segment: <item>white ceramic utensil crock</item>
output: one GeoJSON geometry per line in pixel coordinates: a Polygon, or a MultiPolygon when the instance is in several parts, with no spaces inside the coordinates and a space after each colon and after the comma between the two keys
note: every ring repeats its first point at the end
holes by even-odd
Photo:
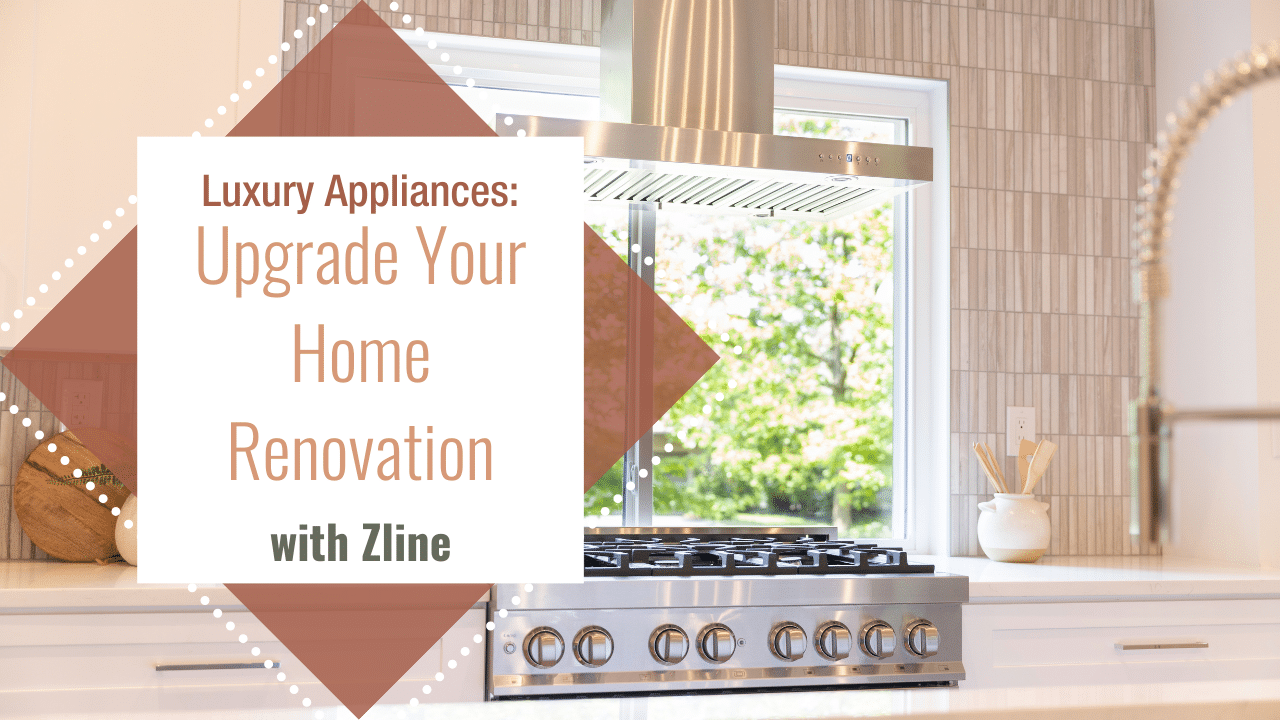
{"type": "Polygon", "coordinates": [[[992,501],[979,503],[980,515],[978,521],[977,532],[980,545],[987,556],[994,560],[1004,562],[1036,562],[1048,548],[1050,537],[1050,521],[1046,511],[1049,504],[1035,500],[1033,495],[1027,494],[997,493],[992,501]]]}
{"type": "Polygon", "coordinates": [[[137,566],[137,501],[136,496],[130,495],[125,502],[121,513],[118,517],[115,532],[115,538],[117,549],[122,558],[130,565],[137,566]]]}

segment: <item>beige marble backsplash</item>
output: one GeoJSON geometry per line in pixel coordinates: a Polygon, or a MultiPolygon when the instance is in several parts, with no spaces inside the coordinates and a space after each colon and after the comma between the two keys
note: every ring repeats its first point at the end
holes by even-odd
{"type": "MultiPolygon", "coordinates": [[[[1129,233],[1144,156],[1155,136],[1152,0],[777,0],[777,63],[941,79],[949,81],[951,132],[951,551],[962,556],[980,553],[976,540],[977,503],[988,496],[985,478],[968,448],[975,440],[991,444],[1012,474],[1014,459],[1002,457],[1006,405],[1036,406],[1038,432],[1062,446],[1038,493],[1051,504],[1052,555],[1157,553],[1158,547],[1129,545],[1127,447],[1123,407],[1137,392],[1137,319],[1129,279],[1129,233]]],[[[402,0],[394,13],[386,0],[369,2],[392,27],[586,45],[599,44],[599,3],[586,0],[402,0]]],[[[10,497],[16,468],[37,441],[7,413],[0,413],[0,558],[39,557],[12,518],[10,497]]],[[[293,45],[282,60],[286,71],[344,15],[351,0],[338,0],[323,14],[318,3],[284,2],[284,36],[293,45]]],[[[35,411],[41,427],[50,433],[56,421],[0,368],[0,390],[35,411]]]]}
{"type": "MultiPolygon", "coordinates": [[[[1132,300],[1129,234],[1143,162],[1154,137],[1154,41],[1152,0],[777,0],[775,61],[784,64],[942,79],[949,82],[951,133],[951,552],[961,555],[980,554],[976,537],[977,503],[989,496],[986,481],[968,447],[981,440],[997,450],[1008,474],[1016,472],[1015,459],[1003,457],[1006,405],[1037,407],[1037,432],[1061,447],[1037,494],[1050,503],[1054,531],[1050,554],[1152,554],[1159,547],[1129,544],[1127,446],[1124,406],[1137,393],[1137,309],[1132,300]]],[[[392,27],[588,45],[598,44],[600,3],[580,0],[408,0],[392,13],[389,0],[369,3],[392,27]]],[[[341,0],[326,16],[316,12],[317,4],[286,2],[285,35],[300,27],[305,36],[285,59],[287,69],[341,17],[351,0],[341,0]],[[321,19],[314,28],[304,24],[309,14],[321,19]]]]}
{"type": "Polygon", "coordinates": [[[13,509],[13,490],[18,471],[28,454],[41,442],[34,437],[35,431],[42,430],[47,438],[57,433],[59,425],[52,413],[35,399],[4,366],[0,364],[0,393],[4,393],[4,400],[0,402],[0,469],[0,517],[0,559],[46,559],[46,555],[35,546],[21,529],[13,509]],[[23,426],[21,420],[28,417],[32,419],[31,427],[23,426]],[[21,411],[17,414],[11,414],[8,409],[15,404],[21,411]]]}

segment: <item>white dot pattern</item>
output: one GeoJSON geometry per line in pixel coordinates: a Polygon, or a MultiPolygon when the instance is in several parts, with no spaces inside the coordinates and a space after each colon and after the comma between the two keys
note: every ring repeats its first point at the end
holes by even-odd
{"type": "MultiPolygon", "coordinates": [[[[0,332],[6,333],[13,329],[12,323],[0,321],[0,332]]],[[[412,25],[413,17],[406,13],[400,18],[403,24],[412,25]]],[[[276,65],[280,59],[274,54],[267,56],[267,64],[276,65]]],[[[293,47],[286,41],[280,44],[280,51],[287,52],[293,47]]],[[[214,124],[213,118],[206,118],[203,123],[206,129],[212,128],[214,124]]],[[[322,4],[318,6],[319,13],[324,14],[330,10],[328,4],[322,4]]],[[[128,198],[129,205],[137,205],[137,195],[132,193],[128,198]]],[[[307,27],[315,27],[316,18],[311,16],[306,19],[307,27]]],[[[124,207],[119,207],[114,210],[116,217],[123,217],[125,213],[124,207]]],[[[302,29],[295,29],[293,34],[295,39],[301,39],[304,35],[302,29]]],[[[226,106],[217,106],[216,111],[219,116],[225,115],[227,110],[226,106]]],[[[254,72],[257,77],[264,77],[266,69],[259,67],[254,72]]],[[[85,246],[78,246],[76,252],[80,255],[86,255],[88,250],[85,246]]],[[[465,85],[469,88],[475,88],[475,78],[468,78],[465,85]]],[[[399,11],[399,3],[393,2],[388,5],[392,12],[399,11]]],[[[252,82],[246,79],[242,84],[243,89],[248,90],[252,88],[252,82]]],[[[239,93],[230,93],[230,101],[234,103],[239,101],[239,93]]],[[[108,230],[112,228],[112,221],[104,220],[101,227],[108,230]]],[[[74,266],[74,261],[68,257],[64,262],[65,267],[70,268],[74,266]]],[[[100,238],[96,232],[90,235],[91,242],[97,243],[100,238]]],[[[20,309],[14,311],[14,319],[22,319],[23,315],[20,309]]],[[[456,64],[453,68],[454,74],[462,74],[462,67],[456,64]]],[[[438,46],[435,40],[429,40],[428,47],[435,50],[438,46]]],[[[55,281],[61,279],[61,274],[55,270],[51,275],[55,281]]],[[[442,53],[441,62],[448,63],[449,53],[442,53]]],[[[35,306],[34,298],[26,298],[27,306],[35,306]]],[[[192,132],[191,137],[196,138],[201,137],[201,132],[197,130],[192,132]]],[[[416,34],[424,35],[423,27],[416,27],[416,34]]],[[[45,293],[49,288],[45,285],[41,285],[40,292],[45,293]]],[[[37,439],[43,438],[44,433],[36,430],[37,439]]],[[[24,427],[30,427],[32,423],[24,422],[24,427]]],[[[509,117],[505,121],[509,126],[512,121],[509,117]]]]}
{"type": "MultiPolygon", "coordinates": [[[[228,109],[225,105],[218,105],[215,110],[217,116],[226,116],[228,109]]],[[[276,65],[280,59],[274,54],[267,56],[267,65],[276,65]]],[[[8,332],[13,328],[9,322],[0,322],[0,332],[8,332]]],[[[400,18],[403,24],[412,25],[413,17],[406,13],[400,18]]],[[[215,120],[212,116],[202,122],[206,129],[213,128],[215,120]]],[[[280,44],[280,51],[287,52],[293,48],[286,40],[280,44]]],[[[253,89],[253,82],[245,79],[240,86],[245,90],[253,89]]],[[[430,695],[433,687],[428,683],[422,687],[422,695],[430,695]]],[[[470,648],[464,646],[458,649],[462,657],[470,656],[470,648]]],[[[265,77],[265,68],[260,67],[253,70],[256,77],[265,77]]],[[[86,255],[89,249],[83,245],[76,248],[77,255],[86,255]]],[[[483,635],[475,634],[472,639],[474,644],[484,643],[483,635]]],[[[459,663],[455,658],[447,662],[448,669],[456,669],[459,663]]],[[[261,655],[261,647],[252,647],[249,653],[255,657],[261,655]]],[[[201,605],[209,605],[210,599],[206,594],[198,598],[201,605]]],[[[113,226],[111,220],[103,220],[102,228],[109,231],[113,226]]],[[[137,196],[132,194],[128,196],[128,205],[137,205],[137,196]]],[[[328,4],[321,4],[317,9],[322,15],[329,11],[328,4]]],[[[218,607],[211,612],[215,618],[221,618],[224,612],[218,607]]],[[[231,93],[229,98],[232,103],[240,102],[239,93],[231,93]]],[[[51,275],[54,281],[61,281],[61,272],[54,270],[51,275]]],[[[114,209],[115,217],[124,217],[124,207],[114,209]]],[[[467,88],[475,88],[475,78],[466,78],[467,88]]],[[[100,240],[99,233],[92,233],[89,238],[93,244],[100,240]]],[[[262,661],[265,668],[275,668],[274,660],[262,661]]],[[[308,17],[305,25],[315,27],[316,17],[308,17]]],[[[13,311],[14,319],[23,319],[21,308],[13,311]]],[[[434,675],[436,682],[443,682],[444,672],[438,672],[434,675]]],[[[439,62],[448,63],[450,55],[442,52],[439,62]]],[[[298,685],[290,685],[289,692],[295,695],[300,691],[298,685]]],[[[453,65],[453,74],[462,74],[463,68],[459,65],[453,65]]],[[[242,633],[237,638],[240,643],[247,643],[248,635],[242,633]]],[[[295,39],[303,38],[303,30],[297,29],[293,34],[295,39]]],[[[74,267],[74,261],[68,257],[64,262],[66,268],[74,267]]],[[[50,289],[47,284],[41,284],[38,292],[47,293],[50,289]]],[[[41,430],[35,430],[36,440],[43,439],[45,433],[41,430]]],[[[187,585],[187,591],[193,593],[197,591],[196,583],[187,585]]],[[[429,49],[437,49],[437,42],[433,39],[428,41],[429,49]]],[[[234,630],[236,623],[229,621],[225,625],[228,631],[234,630]]],[[[398,3],[393,2],[388,5],[392,12],[398,11],[398,3]]],[[[31,418],[23,418],[23,427],[31,427],[31,418]]],[[[311,698],[302,698],[302,706],[311,706],[311,698]]],[[[27,297],[25,303],[34,307],[35,297],[27,297]]],[[[10,414],[21,412],[16,405],[10,405],[10,414]]],[[[420,701],[415,697],[409,700],[410,706],[417,706],[420,701]]],[[[490,621],[485,626],[487,631],[494,631],[494,623],[490,621]]],[[[59,460],[62,465],[69,464],[69,457],[63,456],[59,460]]],[[[319,720],[325,716],[321,709],[313,714],[319,720]]],[[[105,494],[99,494],[99,502],[106,503],[108,499],[105,494]]],[[[525,593],[533,591],[533,584],[525,584],[525,593]]],[[[56,445],[49,443],[49,453],[56,453],[56,445]]],[[[202,133],[198,130],[191,133],[193,138],[200,138],[202,133]]],[[[125,520],[125,527],[132,530],[133,521],[125,520]]],[[[276,677],[282,683],[286,676],[282,671],[276,677]]],[[[425,30],[418,26],[415,33],[422,36],[425,30]]],[[[518,605],[522,599],[515,595],[512,603],[518,605]]],[[[93,491],[94,483],[87,482],[85,488],[93,491]]],[[[82,477],[82,470],[76,469],[73,476],[82,477]]],[[[506,618],[507,610],[499,610],[499,616],[506,618]]],[[[120,508],[112,508],[113,515],[120,515],[120,508]]],[[[506,117],[505,124],[512,125],[512,118],[506,117]]],[[[0,393],[0,402],[6,398],[0,393]]]]}

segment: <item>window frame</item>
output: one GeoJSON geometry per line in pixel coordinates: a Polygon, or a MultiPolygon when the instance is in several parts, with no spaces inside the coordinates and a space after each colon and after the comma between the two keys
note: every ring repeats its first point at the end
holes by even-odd
{"type": "MultiPolygon", "coordinates": [[[[877,539],[884,544],[935,555],[949,555],[951,458],[964,456],[951,446],[950,427],[950,167],[947,81],[866,73],[775,65],[775,109],[850,115],[870,115],[906,119],[908,131],[907,144],[934,148],[934,182],[901,196],[895,204],[895,284],[895,383],[905,383],[901,393],[895,387],[893,537],[877,539]]],[[[465,92],[466,79],[474,79],[477,87],[589,98],[598,96],[599,48],[563,44],[398,30],[399,35],[448,82],[465,92]],[[448,63],[440,60],[444,52],[450,53],[448,63]],[[465,69],[460,75],[453,72],[456,65],[465,69]]],[[[486,120],[495,118],[490,108],[476,108],[486,120]]]]}

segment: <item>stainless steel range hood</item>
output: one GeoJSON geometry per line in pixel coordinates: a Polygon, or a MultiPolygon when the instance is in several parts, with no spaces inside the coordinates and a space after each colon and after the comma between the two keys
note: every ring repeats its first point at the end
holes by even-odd
{"type": "Polygon", "coordinates": [[[773,0],[603,0],[601,31],[601,122],[515,115],[502,117],[496,126],[500,135],[580,136],[585,139],[584,193],[589,200],[631,203],[647,203],[705,211],[785,217],[828,218],[851,212],[932,180],[933,154],[930,148],[780,136],[772,134],[774,111],[773,60],[775,7],[773,0]]]}

